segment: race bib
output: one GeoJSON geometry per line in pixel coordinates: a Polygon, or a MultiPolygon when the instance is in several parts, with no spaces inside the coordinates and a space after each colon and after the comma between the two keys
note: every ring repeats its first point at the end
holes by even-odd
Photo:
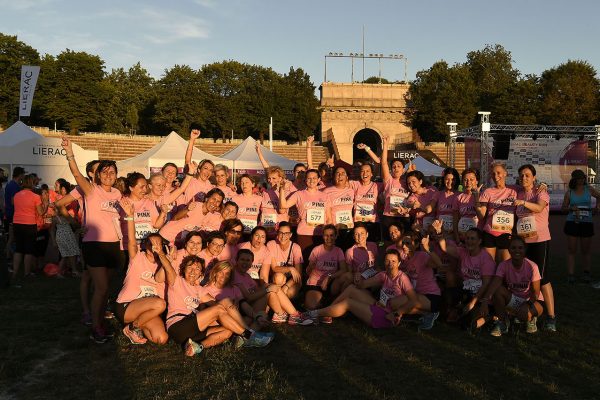
{"type": "Polygon", "coordinates": [[[136,240],[142,240],[148,236],[149,234],[154,233],[158,231],[157,229],[153,228],[152,224],[148,222],[144,222],[146,223],[135,223],[135,236],[136,240]]]}
{"type": "Polygon", "coordinates": [[[244,232],[247,233],[251,232],[257,225],[257,220],[255,219],[244,218],[240,218],[240,220],[242,223],[244,228],[244,232]]]}
{"type": "Polygon", "coordinates": [[[403,205],[403,203],[407,196],[390,195],[390,206],[391,208],[395,208],[402,207],[403,205]]]}
{"type": "Polygon", "coordinates": [[[516,296],[513,294],[509,302],[506,306],[506,308],[514,313],[519,309],[521,305],[527,301],[527,299],[516,296]]]}
{"type": "Polygon", "coordinates": [[[140,293],[137,298],[152,297],[157,296],[156,288],[153,286],[140,286],[140,293]]]}
{"type": "Polygon", "coordinates": [[[472,294],[476,294],[480,289],[482,285],[482,280],[478,279],[467,279],[463,281],[463,289],[468,291],[472,293],[472,294]]]}
{"type": "Polygon", "coordinates": [[[478,222],[478,218],[475,216],[465,216],[461,217],[458,223],[458,228],[459,232],[464,233],[465,233],[471,229],[477,227],[478,222]]]}
{"type": "Polygon", "coordinates": [[[442,227],[444,231],[449,231],[447,232],[453,231],[454,227],[453,222],[453,215],[448,214],[444,214],[439,216],[439,218],[443,225],[442,227]]]}
{"type": "Polygon", "coordinates": [[[493,231],[504,233],[511,233],[514,223],[514,214],[502,210],[498,210],[493,214],[492,221],[492,225],[491,227],[493,231]]]}
{"type": "Polygon", "coordinates": [[[271,228],[274,229],[277,221],[277,214],[272,213],[266,214],[263,213],[261,217],[261,225],[267,228],[271,228]]]}
{"type": "Polygon", "coordinates": [[[355,221],[360,222],[375,222],[375,208],[373,204],[363,203],[357,203],[355,206],[355,221]]]}
{"type": "Polygon", "coordinates": [[[431,216],[425,216],[422,221],[422,224],[423,230],[427,230],[431,225],[434,220],[435,219],[431,216]]]}
{"type": "Polygon", "coordinates": [[[519,237],[526,238],[530,238],[537,237],[537,231],[535,217],[533,216],[525,216],[527,217],[522,217],[518,219],[516,230],[517,228],[517,233],[519,237]]]}
{"type": "Polygon", "coordinates": [[[348,228],[353,227],[352,214],[351,210],[340,210],[335,213],[335,224],[338,225],[344,225],[348,228]]]}
{"type": "Polygon", "coordinates": [[[260,266],[256,265],[253,265],[248,271],[248,273],[252,279],[259,279],[259,276],[260,266]]]}
{"type": "Polygon", "coordinates": [[[392,298],[388,295],[384,289],[381,289],[380,292],[380,297],[379,301],[382,305],[387,306],[388,301],[392,298]]]}
{"type": "Polygon", "coordinates": [[[310,208],[312,209],[307,209],[307,224],[311,226],[315,226],[322,225],[325,223],[325,210],[320,208],[310,208]]]}
{"type": "Polygon", "coordinates": [[[361,273],[361,276],[365,279],[367,279],[377,274],[377,271],[373,268],[369,268],[367,269],[361,273]]]}
{"type": "Polygon", "coordinates": [[[591,216],[590,210],[588,210],[587,207],[585,207],[586,209],[582,209],[582,207],[578,207],[578,213],[574,214],[577,216],[578,214],[578,218],[587,218],[591,216]]]}

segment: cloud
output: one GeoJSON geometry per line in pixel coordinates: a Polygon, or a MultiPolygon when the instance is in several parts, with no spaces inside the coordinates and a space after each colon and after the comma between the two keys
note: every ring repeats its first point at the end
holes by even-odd
{"type": "Polygon", "coordinates": [[[40,8],[48,4],[57,1],[55,0],[0,0],[0,9],[7,10],[14,10],[19,11],[26,10],[34,8],[40,8]]]}
{"type": "Polygon", "coordinates": [[[179,13],[153,9],[143,9],[140,14],[143,16],[146,25],[151,32],[143,35],[152,42],[158,44],[172,43],[180,40],[195,39],[204,39],[208,38],[210,33],[206,21],[200,18],[179,13]]]}

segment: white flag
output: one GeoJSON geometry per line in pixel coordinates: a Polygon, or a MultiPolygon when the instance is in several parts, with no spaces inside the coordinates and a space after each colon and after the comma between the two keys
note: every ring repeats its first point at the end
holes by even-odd
{"type": "Polygon", "coordinates": [[[36,85],[40,70],[40,66],[29,66],[23,65],[21,73],[21,85],[19,105],[19,117],[24,116],[29,117],[31,112],[32,103],[36,85]]]}

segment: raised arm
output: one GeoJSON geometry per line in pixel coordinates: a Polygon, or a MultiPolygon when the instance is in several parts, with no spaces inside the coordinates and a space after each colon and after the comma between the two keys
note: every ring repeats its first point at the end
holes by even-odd
{"type": "Polygon", "coordinates": [[[459,255],[457,246],[451,243],[446,242],[445,238],[442,234],[442,229],[443,223],[439,220],[434,220],[431,225],[435,230],[438,236],[437,240],[441,250],[451,256],[455,258],[459,258],[459,255]]]}
{"type": "MultiPolygon", "coordinates": [[[[185,158],[185,162],[187,166],[192,160],[192,158],[194,147],[194,145],[197,138],[200,137],[200,130],[196,129],[195,129],[190,132],[190,137],[186,151],[185,158]]],[[[191,173],[195,173],[197,171],[190,171],[191,173]]]]}
{"type": "Polygon", "coordinates": [[[194,172],[189,171],[196,171],[198,166],[196,162],[191,161],[187,163],[188,167],[188,172],[183,180],[181,185],[167,195],[164,199],[164,204],[169,204],[175,201],[178,197],[184,193],[193,178],[194,172]]]}
{"type": "Polygon", "coordinates": [[[267,160],[265,159],[263,153],[262,155],[262,151],[261,144],[258,142],[256,142],[255,147],[257,154],[262,165],[265,170],[270,167],[270,166],[267,160]]]}
{"type": "Polygon", "coordinates": [[[73,151],[71,141],[65,136],[63,136],[61,145],[66,152],[66,158],[68,162],[69,168],[72,174],[75,179],[77,184],[82,190],[85,195],[89,195],[93,192],[93,187],[92,185],[79,170],[73,151]]]}
{"type": "Polygon", "coordinates": [[[164,251],[163,247],[160,245],[158,246],[153,246],[152,250],[155,258],[160,267],[156,272],[154,277],[155,281],[160,283],[167,282],[170,286],[170,282],[174,282],[176,278],[176,273],[172,267],[170,259],[164,251]]]}
{"type": "Polygon", "coordinates": [[[121,207],[125,214],[124,220],[127,221],[127,225],[128,239],[127,247],[129,254],[130,260],[133,260],[137,254],[138,250],[138,245],[135,236],[134,208],[133,204],[127,197],[122,197],[119,203],[121,207]]]}
{"type": "Polygon", "coordinates": [[[285,213],[287,209],[288,209],[296,205],[297,200],[297,197],[293,195],[288,199],[286,198],[285,189],[287,181],[285,178],[279,186],[279,213],[285,213]]]}
{"type": "MultiPolygon", "coordinates": [[[[392,178],[390,171],[390,168],[388,162],[388,151],[387,151],[389,143],[389,138],[386,134],[386,136],[383,136],[382,143],[381,167],[382,175],[384,182],[392,178]]],[[[368,153],[371,157],[372,158],[373,158],[369,153],[368,153]]]]}
{"type": "Polygon", "coordinates": [[[312,145],[314,141],[314,136],[312,135],[307,137],[306,142],[307,167],[308,169],[312,169],[314,168],[313,164],[312,151],[312,145]]]}
{"type": "MultiPolygon", "coordinates": [[[[381,161],[381,160],[370,148],[370,147],[362,143],[358,143],[360,144],[357,144],[357,148],[360,149],[367,151],[366,152],[369,156],[374,162],[379,164],[381,161]]],[[[381,152],[384,153],[385,153],[385,151],[381,152]]],[[[388,168],[388,172],[389,174],[389,170],[388,168]]]]}

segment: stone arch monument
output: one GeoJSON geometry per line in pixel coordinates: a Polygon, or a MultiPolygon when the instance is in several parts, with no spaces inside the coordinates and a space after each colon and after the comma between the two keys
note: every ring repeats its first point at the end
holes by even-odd
{"type": "Polygon", "coordinates": [[[386,135],[390,137],[391,146],[403,143],[413,143],[415,136],[405,113],[409,107],[408,100],[409,84],[385,84],[343,83],[323,82],[320,88],[321,96],[320,102],[322,142],[330,142],[337,158],[341,159],[351,164],[358,160],[368,158],[364,151],[356,149],[356,143],[366,143],[377,154],[381,154],[382,149],[381,138],[386,135]]]}

